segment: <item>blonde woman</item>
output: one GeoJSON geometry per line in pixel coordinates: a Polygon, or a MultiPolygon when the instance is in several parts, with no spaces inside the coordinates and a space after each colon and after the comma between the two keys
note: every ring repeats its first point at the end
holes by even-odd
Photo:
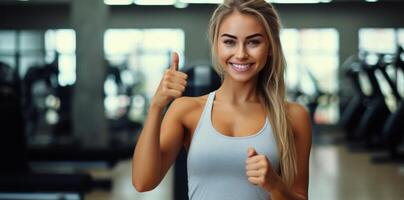
{"type": "Polygon", "coordinates": [[[308,198],[309,157],[311,146],[311,133],[310,120],[306,110],[300,105],[286,101],[284,78],[285,62],[279,37],[280,27],[280,20],[273,6],[263,0],[225,0],[214,12],[210,21],[209,36],[212,48],[212,58],[215,69],[222,78],[222,84],[219,89],[201,97],[181,97],[187,83],[187,75],[178,70],[178,55],[174,53],[170,69],[166,71],[153,98],[145,124],[137,143],[133,158],[132,173],[132,180],[136,189],[141,192],[151,190],[159,184],[174,161],[182,145],[187,151],[189,200],[262,200],[273,199],[302,200],[308,198]],[[162,114],[166,104],[175,99],[163,117],[162,114]]]}

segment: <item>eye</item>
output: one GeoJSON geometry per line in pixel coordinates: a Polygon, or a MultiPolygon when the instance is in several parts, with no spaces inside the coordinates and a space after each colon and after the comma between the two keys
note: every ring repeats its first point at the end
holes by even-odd
{"type": "Polygon", "coordinates": [[[251,46],[257,46],[262,42],[260,40],[257,39],[253,40],[248,41],[248,43],[247,44],[251,46]]]}
{"type": "Polygon", "coordinates": [[[226,39],[222,42],[226,45],[229,46],[233,46],[235,43],[235,41],[230,39],[226,39]]]}

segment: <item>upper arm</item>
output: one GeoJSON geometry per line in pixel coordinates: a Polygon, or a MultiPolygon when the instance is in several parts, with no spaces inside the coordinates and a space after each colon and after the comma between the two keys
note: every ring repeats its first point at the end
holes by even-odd
{"type": "Polygon", "coordinates": [[[189,108],[189,100],[187,100],[187,97],[182,97],[174,100],[166,112],[162,121],[160,132],[160,147],[162,158],[162,164],[161,162],[162,172],[163,177],[167,171],[175,160],[183,144],[185,131],[182,118],[186,112],[189,108]]]}
{"type": "Polygon", "coordinates": [[[292,185],[293,190],[299,194],[304,195],[307,199],[308,193],[309,171],[309,160],[312,141],[312,137],[311,122],[309,115],[306,109],[302,105],[295,103],[289,103],[288,112],[294,136],[296,150],[297,156],[296,155],[297,167],[297,175],[294,182],[293,187],[292,185]]]}

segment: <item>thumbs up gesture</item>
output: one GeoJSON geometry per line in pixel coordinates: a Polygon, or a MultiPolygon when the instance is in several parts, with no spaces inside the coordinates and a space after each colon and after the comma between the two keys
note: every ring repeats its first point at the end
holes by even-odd
{"type": "Polygon", "coordinates": [[[267,157],[264,155],[258,154],[255,149],[250,147],[248,150],[247,154],[246,165],[246,174],[248,178],[248,181],[255,185],[259,186],[266,190],[266,191],[271,192],[276,186],[276,185],[280,179],[280,176],[276,174],[276,173],[273,169],[271,164],[267,157]]]}
{"type": "Polygon", "coordinates": [[[185,73],[178,71],[178,67],[179,59],[177,52],[173,52],[172,55],[172,60],[170,68],[166,70],[154,96],[152,100],[152,105],[155,105],[161,108],[164,108],[170,101],[174,99],[182,96],[182,94],[185,90],[187,83],[187,76],[185,73]]]}

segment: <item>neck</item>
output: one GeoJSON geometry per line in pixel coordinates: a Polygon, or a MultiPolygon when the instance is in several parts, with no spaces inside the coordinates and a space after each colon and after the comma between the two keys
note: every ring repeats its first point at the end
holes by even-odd
{"type": "Polygon", "coordinates": [[[235,104],[250,102],[260,102],[259,93],[258,89],[257,88],[257,78],[255,78],[249,81],[245,82],[239,82],[235,81],[230,78],[225,77],[223,82],[221,86],[218,90],[216,94],[216,99],[220,101],[224,101],[235,104]]]}

